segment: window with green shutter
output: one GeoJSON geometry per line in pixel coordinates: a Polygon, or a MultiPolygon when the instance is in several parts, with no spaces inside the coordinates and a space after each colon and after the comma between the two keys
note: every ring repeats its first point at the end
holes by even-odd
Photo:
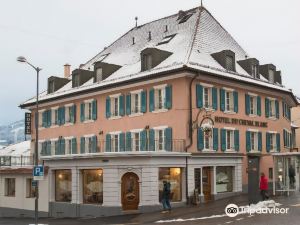
{"type": "Polygon", "coordinates": [[[151,112],[155,110],[155,104],[154,100],[155,102],[155,96],[153,95],[155,95],[153,87],[149,92],[149,111],[151,112]]]}
{"type": "Polygon", "coordinates": [[[97,100],[93,100],[92,103],[92,120],[97,120],[97,100]]]}
{"type": "Polygon", "coordinates": [[[172,87],[173,86],[169,85],[167,87],[166,85],[165,92],[165,101],[164,106],[165,104],[165,109],[171,109],[172,107],[172,87]]]}
{"type": "Polygon", "coordinates": [[[218,143],[218,128],[213,128],[213,150],[217,151],[218,149],[219,144],[218,143]]]}
{"type": "Polygon", "coordinates": [[[129,115],[131,114],[131,94],[127,94],[126,97],[126,114],[129,115]]]}
{"type": "Polygon", "coordinates": [[[168,151],[172,151],[172,128],[168,127],[170,128],[166,128],[165,131],[165,150],[168,151]]]}
{"type": "Polygon", "coordinates": [[[107,152],[111,152],[111,135],[110,134],[106,134],[106,138],[105,147],[106,145],[105,151],[107,152]]]}
{"type": "Polygon", "coordinates": [[[257,115],[260,116],[261,116],[261,97],[259,96],[257,96],[257,115]]]}
{"type": "Polygon", "coordinates": [[[266,98],[265,101],[265,114],[266,118],[269,118],[270,116],[270,111],[269,113],[270,109],[270,102],[268,98],[266,98]]]}
{"type": "Polygon", "coordinates": [[[237,91],[233,91],[233,95],[234,105],[234,112],[237,113],[238,113],[238,105],[239,107],[238,100],[238,92],[237,91]]]}
{"type": "Polygon", "coordinates": [[[142,113],[146,113],[147,107],[147,93],[146,91],[142,91],[141,94],[141,111],[142,113]]]}
{"type": "Polygon", "coordinates": [[[196,102],[197,108],[203,108],[203,86],[199,84],[196,84],[196,102]]]}
{"type": "Polygon", "coordinates": [[[85,103],[81,103],[80,108],[80,118],[81,122],[84,122],[85,120],[85,103]]]}
{"type": "Polygon", "coordinates": [[[120,152],[124,152],[125,150],[125,133],[120,133],[119,136],[119,140],[120,144],[119,142],[120,148],[120,152]]]}
{"type": "Polygon", "coordinates": [[[212,108],[215,110],[219,109],[218,108],[218,102],[217,98],[218,100],[217,95],[217,88],[213,87],[212,90],[212,108]]]}
{"type": "Polygon", "coordinates": [[[74,138],[72,140],[72,154],[77,154],[77,140],[78,139],[74,138]]]}
{"type": "Polygon", "coordinates": [[[86,150],[85,149],[85,137],[81,137],[80,140],[80,152],[81,154],[85,154],[86,150]]]}
{"type": "MultiPolygon", "coordinates": [[[[140,132],[140,151],[147,151],[147,132],[148,131],[144,130],[140,132]]],[[[151,148],[151,144],[153,144],[152,141],[152,139],[151,141],[149,136],[149,140],[150,144],[149,142],[150,151],[154,151],[154,148],[151,148]]],[[[150,134],[150,129],[149,132],[150,134]]]]}
{"type": "Polygon", "coordinates": [[[220,107],[221,111],[223,111],[224,113],[225,109],[225,90],[224,89],[220,89],[220,107]]]}
{"type": "Polygon", "coordinates": [[[122,95],[120,95],[119,98],[119,116],[124,116],[125,114],[125,97],[122,95]]]}
{"type": "Polygon", "coordinates": [[[197,147],[198,151],[202,151],[204,148],[204,133],[202,129],[203,128],[198,128],[197,133],[197,147]]]}
{"type": "MultiPolygon", "coordinates": [[[[132,142],[132,136],[131,132],[126,132],[126,151],[132,151],[132,144],[133,140],[132,142]]],[[[138,137],[138,141],[139,143],[139,139],[138,137]]]]}
{"type": "Polygon", "coordinates": [[[234,130],[234,147],[235,151],[239,151],[240,147],[238,146],[240,146],[239,141],[239,130],[234,130]]]}
{"type": "Polygon", "coordinates": [[[110,118],[111,116],[111,102],[110,97],[107,97],[106,100],[106,118],[110,118]]]}
{"type": "Polygon", "coordinates": [[[262,149],[262,132],[258,132],[258,151],[260,151],[261,153],[262,149]]]}
{"type": "Polygon", "coordinates": [[[249,115],[250,113],[250,96],[247,94],[245,94],[245,109],[246,115],[249,115]]]}
{"type": "Polygon", "coordinates": [[[281,144],[279,143],[281,143],[280,138],[280,133],[277,133],[276,136],[276,148],[277,152],[280,152],[281,148],[281,144]]]}
{"type": "Polygon", "coordinates": [[[251,132],[250,131],[246,131],[246,151],[249,152],[251,151],[251,132]]]}
{"type": "Polygon", "coordinates": [[[97,145],[97,136],[96,135],[92,137],[91,136],[92,145],[91,152],[94,153],[98,152],[97,145]]]}
{"type": "Polygon", "coordinates": [[[226,130],[225,129],[221,129],[221,149],[223,152],[226,151],[226,130]]]}

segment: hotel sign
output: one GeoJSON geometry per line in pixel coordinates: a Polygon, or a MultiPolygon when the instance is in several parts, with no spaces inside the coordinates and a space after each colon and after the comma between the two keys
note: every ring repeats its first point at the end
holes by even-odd
{"type": "Polygon", "coordinates": [[[268,123],[267,122],[263,122],[251,120],[240,119],[224,117],[217,117],[216,115],[215,119],[215,123],[221,123],[230,124],[246,126],[257,127],[262,127],[266,128],[268,127],[268,123]]]}
{"type": "Polygon", "coordinates": [[[25,113],[25,135],[30,135],[31,133],[31,113],[25,113]]]}

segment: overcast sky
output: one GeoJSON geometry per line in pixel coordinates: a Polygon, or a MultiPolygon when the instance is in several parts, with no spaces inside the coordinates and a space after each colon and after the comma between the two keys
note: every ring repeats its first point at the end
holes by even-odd
{"type": "MultiPolygon", "coordinates": [[[[123,34],[133,27],[135,23],[134,18],[138,15],[140,24],[176,13],[180,10],[186,10],[200,5],[200,0],[111,0],[107,1],[101,0],[52,0],[48,1],[34,0],[1,0],[0,15],[0,124],[7,124],[16,120],[23,119],[25,113],[17,107],[21,102],[31,97],[35,94],[36,77],[34,72],[30,67],[16,62],[16,57],[20,55],[26,56],[33,64],[42,68],[41,77],[41,90],[45,90],[47,77],[54,75],[63,75],[63,65],[68,62],[74,69],[91,58],[123,34]]],[[[299,60],[300,44],[300,0],[294,0],[282,1],[276,0],[204,0],[204,5],[251,56],[259,59],[261,64],[272,63],[282,70],[283,82],[286,86],[293,89],[296,94],[300,95],[300,64],[299,60]]]]}

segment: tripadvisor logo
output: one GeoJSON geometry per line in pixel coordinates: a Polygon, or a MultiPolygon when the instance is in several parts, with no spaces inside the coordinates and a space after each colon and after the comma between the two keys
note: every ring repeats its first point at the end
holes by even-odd
{"type": "Polygon", "coordinates": [[[225,212],[228,217],[236,217],[238,215],[239,211],[239,207],[237,205],[233,204],[229,204],[225,209],[225,212]]]}

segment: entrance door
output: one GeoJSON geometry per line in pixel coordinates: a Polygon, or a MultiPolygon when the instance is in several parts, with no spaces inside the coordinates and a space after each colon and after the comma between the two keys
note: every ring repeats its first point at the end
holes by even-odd
{"type": "Polygon", "coordinates": [[[138,209],[139,201],[139,179],[137,175],[134,173],[130,172],[125,174],[124,174],[122,178],[121,193],[122,191],[122,206],[123,210],[136,210],[138,209]]]}
{"type": "Polygon", "coordinates": [[[259,185],[259,181],[260,177],[259,172],[259,157],[252,157],[248,156],[248,194],[249,204],[256,203],[260,201],[261,197],[260,198],[259,185]]]}
{"type": "Polygon", "coordinates": [[[207,202],[211,200],[212,200],[211,191],[212,178],[211,175],[211,167],[203,167],[202,175],[203,175],[202,179],[203,189],[203,193],[205,202],[207,202]]]}

